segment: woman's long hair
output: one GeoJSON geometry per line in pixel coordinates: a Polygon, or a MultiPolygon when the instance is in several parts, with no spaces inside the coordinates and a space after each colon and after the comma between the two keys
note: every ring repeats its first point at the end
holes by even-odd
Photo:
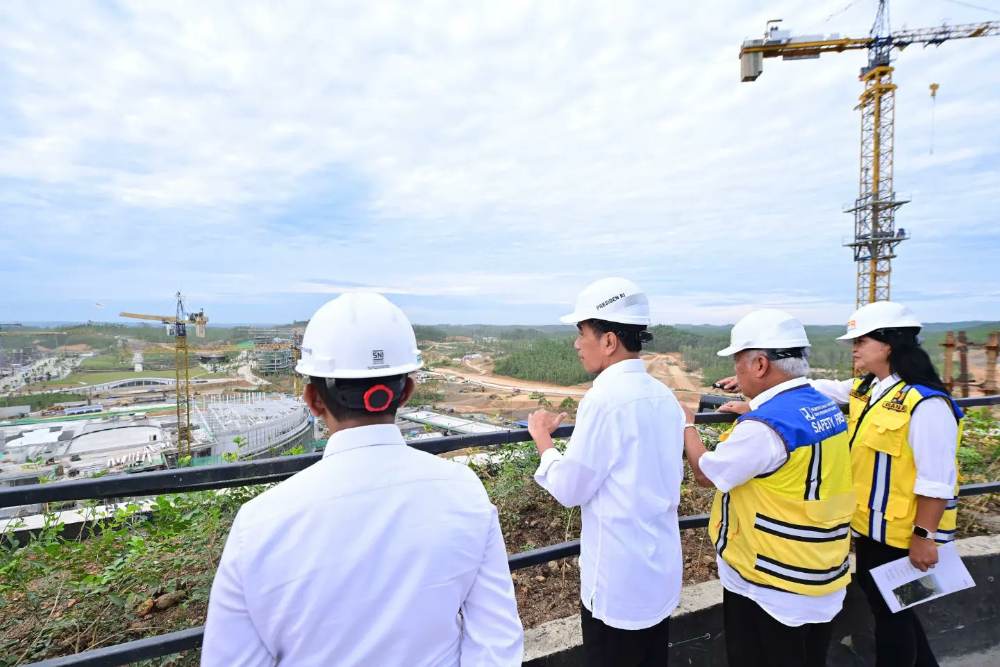
{"type": "MultiPolygon", "coordinates": [[[[898,375],[907,385],[921,385],[950,394],[935,368],[928,354],[920,345],[917,339],[919,328],[908,327],[906,328],[883,328],[864,334],[868,337],[886,344],[890,346],[889,362],[890,370],[898,375]]],[[[874,379],[874,375],[870,373],[863,380],[862,387],[866,391],[874,379]]]]}

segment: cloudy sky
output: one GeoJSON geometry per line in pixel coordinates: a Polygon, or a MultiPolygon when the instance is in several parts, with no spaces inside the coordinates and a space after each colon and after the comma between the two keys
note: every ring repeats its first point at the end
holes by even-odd
{"type": "MultiPolygon", "coordinates": [[[[766,20],[780,17],[794,33],[864,36],[873,18],[874,1],[532,2],[199,2],[2,3],[0,14],[0,320],[116,320],[117,311],[171,312],[176,289],[215,322],[277,322],[304,318],[343,289],[374,288],[386,292],[418,322],[548,323],[565,311],[582,285],[604,275],[625,275],[646,287],[659,322],[731,322],[754,306],[781,305],[812,323],[841,323],[853,308],[854,265],[842,242],[852,234],[852,219],[841,211],[857,195],[861,50],[796,63],[768,59],[759,81],[740,84],[737,54],[741,40],[762,34],[766,20]]],[[[893,298],[910,303],[925,320],[1000,319],[1000,224],[1000,36],[897,52],[896,192],[910,200],[896,220],[912,234],[894,263],[893,298]],[[931,82],[940,83],[936,106],[932,141],[931,82]]],[[[898,0],[892,3],[893,29],[1000,19],[1000,1],[898,0]]]]}

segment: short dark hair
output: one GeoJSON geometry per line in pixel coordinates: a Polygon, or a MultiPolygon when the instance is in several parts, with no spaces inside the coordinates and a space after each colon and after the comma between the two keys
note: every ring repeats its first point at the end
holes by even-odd
{"type": "Polygon", "coordinates": [[[593,318],[578,322],[578,330],[586,325],[600,335],[607,333],[614,333],[628,352],[640,352],[643,344],[652,341],[653,337],[651,332],[647,331],[647,325],[640,325],[626,324],[593,318]]]}
{"type": "Polygon", "coordinates": [[[338,421],[369,418],[375,416],[394,416],[402,401],[407,374],[391,376],[353,379],[335,379],[310,376],[310,383],[316,390],[330,414],[338,421]]]}

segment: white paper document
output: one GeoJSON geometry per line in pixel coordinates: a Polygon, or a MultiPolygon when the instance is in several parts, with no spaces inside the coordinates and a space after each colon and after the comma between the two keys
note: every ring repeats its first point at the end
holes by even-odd
{"type": "Polygon", "coordinates": [[[949,543],[938,547],[939,562],[933,567],[923,572],[913,566],[907,556],[872,569],[871,574],[890,610],[894,613],[957,591],[973,587],[975,583],[958,554],[954,543],[949,543]]]}

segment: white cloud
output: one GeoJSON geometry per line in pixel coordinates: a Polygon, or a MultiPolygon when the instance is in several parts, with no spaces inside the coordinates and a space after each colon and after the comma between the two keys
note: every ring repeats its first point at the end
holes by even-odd
{"type": "MultiPolygon", "coordinates": [[[[590,278],[617,272],[684,287],[687,318],[728,317],[732,311],[702,305],[734,281],[749,304],[765,293],[795,303],[794,289],[805,288],[823,311],[851,306],[853,269],[847,251],[837,247],[852,225],[839,207],[855,197],[857,162],[856,69],[865,61],[863,52],[836,54],[805,62],[766,61],[764,75],[754,84],[738,83],[738,44],[778,14],[798,33],[866,34],[872,11],[866,2],[828,19],[843,3],[709,3],[681,5],[595,2],[578,4],[507,2],[477,6],[452,3],[126,4],[79,11],[69,20],[59,5],[7,4],[0,12],[0,106],[13,112],[10,125],[0,127],[0,178],[0,201],[13,241],[31,256],[70,256],[78,270],[111,254],[112,261],[82,281],[90,290],[129,274],[117,288],[137,296],[185,281],[207,296],[251,302],[253,289],[265,294],[330,292],[339,283],[361,283],[408,295],[482,295],[512,303],[565,302],[590,278]],[[348,220],[335,215],[344,198],[352,200],[348,220]],[[37,188],[37,202],[24,202],[24,187],[37,188]]],[[[1000,131],[997,127],[1000,40],[979,39],[902,53],[898,66],[897,191],[915,193],[899,223],[929,238],[986,232],[996,222],[981,215],[999,195],[1000,131]],[[929,156],[928,77],[941,83],[935,125],[935,155],[929,156]]],[[[938,24],[940,8],[899,2],[893,17],[912,26],[938,24]]],[[[947,7],[953,22],[975,18],[975,9],[947,7]]],[[[57,272],[37,289],[56,291],[67,277],[57,272]]]]}

